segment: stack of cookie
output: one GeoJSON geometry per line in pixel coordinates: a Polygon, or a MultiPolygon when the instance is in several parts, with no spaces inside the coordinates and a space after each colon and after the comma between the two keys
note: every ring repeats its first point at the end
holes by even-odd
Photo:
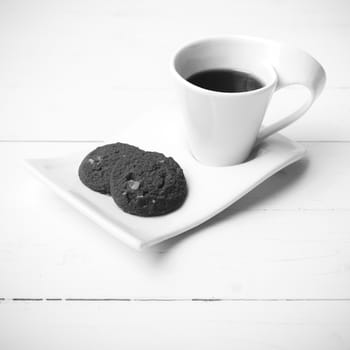
{"type": "Polygon", "coordinates": [[[118,206],[125,212],[136,215],[145,217],[163,215],[171,212],[177,209],[182,205],[186,198],[187,192],[187,186],[183,171],[176,161],[172,158],[157,152],[150,152],[144,151],[134,146],[117,142],[119,143],[110,144],[99,147],[88,154],[83,160],[79,168],[79,178],[86,186],[95,191],[105,194],[110,194],[118,206]]]}

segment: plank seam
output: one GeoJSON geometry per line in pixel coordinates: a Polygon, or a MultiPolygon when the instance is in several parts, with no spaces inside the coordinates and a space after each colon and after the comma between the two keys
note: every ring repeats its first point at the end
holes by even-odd
{"type": "Polygon", "coordinates": [[[54,140],[42,140],[22,139],[14,140],[8,139],[2,139],[1,138],[0,143],[98,143],[105,142],[102,140],[54,140]]]}
{"type": "Polygon", "coordinates": [[[46,301],[53,302],[350,302],[350,298],[0,298],[0,302],[46,302],[46,301]]]}

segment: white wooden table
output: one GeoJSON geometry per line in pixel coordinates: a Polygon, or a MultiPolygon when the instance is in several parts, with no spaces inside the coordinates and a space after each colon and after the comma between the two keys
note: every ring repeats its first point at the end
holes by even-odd
{"type": "MultiPolygon", "coordinates": [[[[275,0],[213,1],[146,1],[98,0],[50,1],[1,0],[0,5],[0,160],[0,349],[170,349],[350,349],[350,48],[350,3],[346,0],[279,1],[275,0]],[[106,234],[98,227],[73,209],[30,175],[21,163],[23,158],[62,155],[112,137],[138,114],[162,106],[170,109],[177,108],[168,66],[172,53],[182,42],[201,37],[221,34],[243,34],[267,37],[304,48],[322,62],[328,74],[327,86],[322,96],[302,120],[286,130],[284,134],[303,143],[309,152],[306,159],[280,172],[213,220],[186,234],[141,253],[133,251],[106,234]]],[[[300,93],[294,90],[276,97],[269,119],[294,106],[300,93]]]]}

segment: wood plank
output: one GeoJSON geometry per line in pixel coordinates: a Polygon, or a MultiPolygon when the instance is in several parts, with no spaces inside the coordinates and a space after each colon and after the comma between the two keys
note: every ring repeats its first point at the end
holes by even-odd
{"type": "MultiPolygon", "coordinates": [[[[328,73],[328,90],[306,118],[286,134],[305,139],[350,139],[349,104],[350,73],[348,66],[350,55],[347,44],[350,33],[346,1],[288,1],[278,4],[273,0],[236,2],[220,1],[199,6],[199,1],[178,3],[174,7],[159,0],[131,3],[102,1],[85,3],[75,0],[67,7],[48,0],[44,5],[36,0],[29,6],[22,1],[0,3],[0,94],[1,98],[0,111],[3,121],[0,133],[0,139],[99,139],[111,136],[129,120],[143,112],[164,104],[166,109],[177,109],[169,71],[169,61],[175,49],[185,41],[208,35],[242,33],[268,37],[302,47],[314,54],[324,65],[328,73]],[[196,25],[192,25],[194,13],[196,18],[196,25]]],[[[279,115],[286,104],[280,103],[277,110],[279,115]]]]}
{"type": "MultiPolygon", "coordinates": [[[[175,94],[168,91],[157,90],[146,92],[142,90],[136,91],[115,91],[103,105],[106,110],[97,112],[100,107],[98,102],[92,109],[91,106],[80,107],[80,112],[63,103],[68,95],[78,97],[71,91],[62,92],[62,103],[55,113],[54,119],[48,118],[50,106],[40,105],[43,110],[31,108],[30,104],[37,106],[39,102],[25,90],[21,92],[23,104],[19,105],[15,104],[7,90],[3,90],[3,96],[7,97],[8,104],[2,106],[4,114],[12,118],[3,127],[0,135],[3,140],[29,139],[38,140],[56,139],[61,140],[99,140],[115,138],[123,127],[127,126],[130,121],[135,120],[145,114],[152,113],[152,109],[163,110],[165,115],[178,111],[179,119],[182,116],[177,104],[175,94]],[[26,115],[19,126],[16,119],[18,115],[26,115]],[[83,128],[81,117],[75,117],[79,115],[84,115],[83,128]],[[33,127],[33,117],[36,125],[41,127],[33,127]],[[132,103],[136,98],[139,103],[132,103]],[[114,127],[106,127],[106,125],[114,125],[114,127]],[[98,125],[95,123],[98,118],[98,125]],[[118,101],[117,105],[114,101],[118,101]]],[[[348,89],[328,89],[320,99],[302,119],[282,132],[286,135],[296,140],[326,140],[330,141],[339,140],[349,141],[350,137],[350,122],[348,117],[350,110],[350,103],[348,97],[348,89]]],[[[300,103],[304,96],[302,92],[295,89],[279,93],[273,101],[266,117],[266,124],[293,110],[300,103]]],[[[50,101],[49,96],[46,100],[49,105],[50,101]]]]}
{"type": "Polygon", "coordinates": [[[132,251],[108,235],[56,196],[23,168],[20,161],[23,157],[34,157],[53,156],[85,147],[92,148],[97,144],[15,143],[0,143],[0,157],[7,166],[0,174],[1,208],[0,262],[0,297],[37,298],[276,298],[350,298],[350,261],[349,202],[343,194],[349,192],[349,143],[306,143],[309,153],[309,160],[298,163],[279,173],[217,217],[188,234],[181,236],[142,253],[132,251]]]}
{"type": "Polygon", "coordinates": [[[277,349],[316,349],[323,350],[334,349],[348,349],[350,344],[350,302],[330,302],[326,303],[314,302],[24,302],[0,302],[0,348],[5,349],[17,350],[25,348],[36,349],[94,349],[98,348],[109,349],[136,349],[145,347],[155,349],[177,349],[181,348],[202,349],[217,349],[221,350],[234,348],[254,350],[277,349]]]}
{"type": "MultiPolygon", "coordinates": [[[[0,113],[4,118],[4,123],[0,131],[0,140],[100,140],[116,138],[122,129],[132,121],[152,113],[152,110],[161,111],[166,115],[177,115],[180,123],[182,116],[175,92],[170,89],[155,89],[151,90],[135,89],[86,89],[66,88],[59,90],[52,88],[28,88],[14,89],[0,88],[0,93],[6,102],[0,105],[0,113]]],[[[296,140],[324,140],[333,141],[350,140],[350,101],[348,97],[350,89],[327,89],[311,109],[301,120],[284,130],[283,134],[296,140]]],[[[279,92],[273,100],[266,117],[266,124],[281,117],[294,110],[301,104],[305,96],[305,91],[298,89],[289,88],[288,90],[279,92]]]]}

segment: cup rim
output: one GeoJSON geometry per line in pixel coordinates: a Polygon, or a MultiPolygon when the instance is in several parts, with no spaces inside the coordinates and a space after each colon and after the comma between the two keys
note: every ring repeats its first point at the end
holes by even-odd
{"type": "Polygon", "coordinates": [[[175,52],[170,63],[172,73],[174,74],[177,80],[183,84],[188,88],[196,92],[204,93],[210,95],[230,96],[243,95],[251,95],[260,93],[265,91],[277,84],[277,74],[272,64],[262,63],[258,65],[267,69],[271,71],[273,75],[273,79],[269,83],[265,84],[260,88],[252,90],[239,92],[224,92],[206,89],[199,86],[193,84],[186,80],[177,70],[175,66],[176,59],[180,54],[191,46],[195,44],[199,44],[205,42],[217,41],[224,40],[231,40],[235,39],[261,42],[272,43],[278,45],[276,42],[266,39],[255,37],[240,35],[233,35],[231,36],[220,36],[204,37],[196,40],[192,40],[180,46],[175,52]]]}

